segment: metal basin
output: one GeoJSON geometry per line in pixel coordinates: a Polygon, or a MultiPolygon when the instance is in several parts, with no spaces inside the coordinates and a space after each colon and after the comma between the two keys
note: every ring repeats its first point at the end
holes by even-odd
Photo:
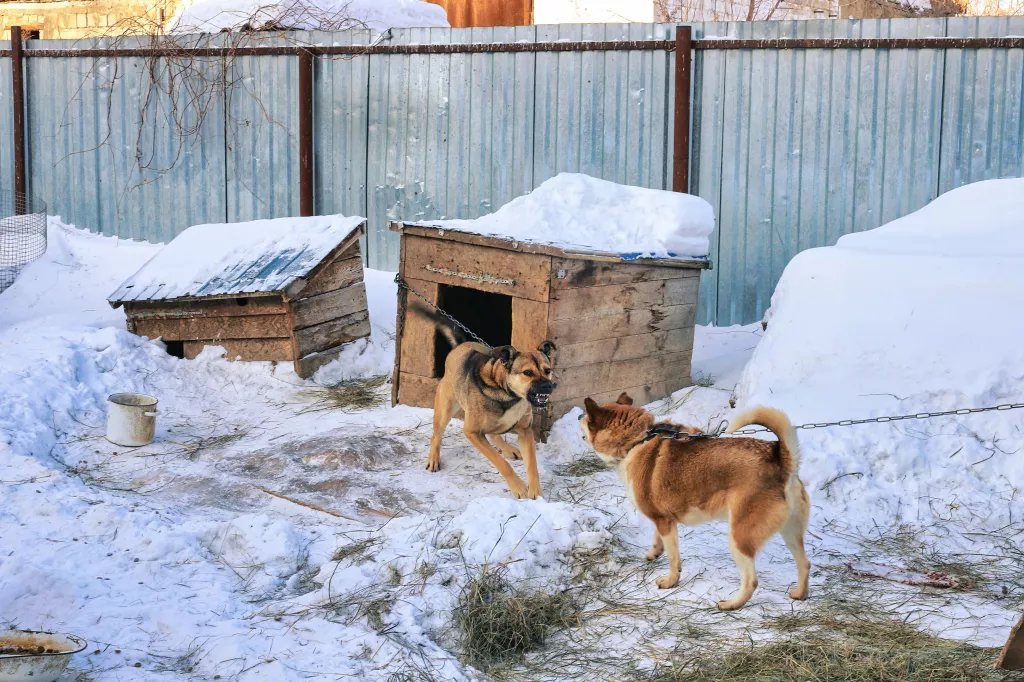
{"type": "Polygon", "coordinates": [[[69,664],[73,654],[80,652],[86,648],[87,642],[75,636],[55,633],[14,630],[0,631],[0,682],[55,682],[63,673],[69,664]]]}

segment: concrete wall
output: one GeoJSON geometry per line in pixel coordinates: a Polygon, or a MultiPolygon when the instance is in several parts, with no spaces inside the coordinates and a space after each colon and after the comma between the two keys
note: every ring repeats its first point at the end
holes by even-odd
{"type": "Polygon", "coordinates": [[[74,39],[120,35],[126,32],[137,33],[141,26],[154,31],[159,25],[161,8],[166,21],[170,19],[177,4],[176,0],[165,0],[161,3],[150,0],[65,0],[42,2],[0,2],[0,39],[10,39],[10,26],[20,25],[27,31],[37,30],[41,39],[74,39]]]}

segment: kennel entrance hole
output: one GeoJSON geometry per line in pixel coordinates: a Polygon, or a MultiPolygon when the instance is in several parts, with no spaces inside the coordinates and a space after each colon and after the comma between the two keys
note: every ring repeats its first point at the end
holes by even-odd
{"type": "Polygon", "coordinates": [[[170,341],[164,341],[167,353],[172,356],[180,359],[184,359],[184,342],[180,340],[176,341],[172,340],[170,341]]]}
{"type": "MultiPolygon", "coordinates": [[[[487,342],[490,346],[510,345],[512,337],[512,297],[505,295],[450,285],[439,285],[439,307],[444,310],[487,342]]],[[[451,348],[444,336],[438,333],[435,340],[435,375],[439,377],[444,376],[444,362],[451,348]]]]}

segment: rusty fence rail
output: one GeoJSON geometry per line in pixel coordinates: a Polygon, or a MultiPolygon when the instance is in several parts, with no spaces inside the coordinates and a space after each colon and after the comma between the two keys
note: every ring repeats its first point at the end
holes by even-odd
{"type": "MultiPolygon", "coordinates": [[[[523,43],[479,43],[331,46],[202,48],[172,47],[91,49],[87,48],[52,49],[21,49],[24,57],[155,57],[298,56],[305,54],[316,56],[336,56],[514,53],[605,51],[644,51],[655,50],[674,51],[679,48],[679,40],[622,40],[618,41],[578,41],[523,43]]],[[[998,37],[843,38],[707,39],[690,39],[690,49],[697,50],[889,49],[1001,49],[1024,48],[1024,36],[998,37]]],[[[12,49],[0,50],[0,57],[12,57],[12,49]]]]}
{"type": "MultiPolygon", "coordinates": [[[[1009,35],[920,37],[769,37],[774,22],[656,27],[665,38],[600,40],[544,39],[540,27],[531,32],[532,39],[483,42],[469,28],[452,40],[427,42],[422,31],[399,32],[402,38],[391,43],[321,44],[297,40],[289,44],[235,46],[62,47],[23,46],[20,29],[13,29],[10,49],[0,50],[11,70],[11,152],[14,191],[24,194],[34,182],[29,155],[42,147],[26,120],[26,93],[34,87],[31,64],[38,60],[152,59],[293,59],[292,66],[267,61],[296,84],[294,101],[258,82],[257,66],[238,79],[267,89],[274,100],[273,125],[285,130],[287,141],[275,141],[272,131],[243,141],[248,155],[240,161],[223,158],[206,173],[200,164],[196,182],[208,187],[223,185],[224,201],[214,201],[203,216],[207,222],[327,211],[362,213],[371,217],[371,239],[367,249],[370,266],[393,268],[396,255],[383,228],[385,218],[473,217],[496,208],[560,170],[577,170],[631,183],[695,193],[711,200],[719,220],[711,257],[719,262],[702,284],[701,321],[752,322],[765,306],[781,268],[800,249],[831,242],[843,232],[865,229],[913,210],[951,186],[981,178],[973,171],[943,178],[941,146],[963,145],[955,161],[977,151],[967,138],[975,133],[950,124],[950,116],[970,119],[970,73],[956,82],[957,92],[948,92],[946,55],[1003,51],[1002,72],[979,74],[1006,90],[1005,102],[984,104],[1004,118],[988,124],[989,148],[998,148],[999,162],[979,174],[997,178],[1024,166],[1024,25],[1007,24],[995,30],[1009,35]],[[872,75],[876,111],[843,100],[850,94],[834,83],[839,76],[858,88],[853,60],[878,59],[877,51],[908,51],[926,58],[900,57],[916,73],[901,82],[915,94],[944,80],[904,107],[929,111],[879,112],[878,99],[906,97],[891,82],[872,75]],[[882,197],[849,207],[863,216],[846,221],[838,234],[829,233],[829,211],[815,204],[842,190],[856,194],[855,183],[868,182],[882,197]],[[921,170],[904,167],[919,160],[890,160],[888,150],[875,151],[874,136],[913,155],[940,147],[926,162],[936,166],[926,180],[906,179],[921,170]],[[330,166],[332,150],[317,151],[340,117],[354,118],[344,162],[330,166]],[[323,60],[332,58],[359,60],[359,79],[342,84],[323,60]],[[484,103],[487,120],[467,122],[464,128],[453,125],[461,105],[478,112],[480,91],[493,99],[484,103]],[[805,152],[814,124],[824,139],[819,161],[808,165],[805,152]],[[344,200],[325,196],[330,173],[348,173],[341,183],[349,188],[344,200]],[[232,208],[233,183],[254,195],[253,208],[232,208]],[[345,87],[343,106],[320,106],[322,91],[345,87]],[[851,168],[866,148],[880,159],[866,173],[851,168]],[[609,119],[643,115],[639,134],[627,123],[609,131],[609,119]],[[812,78],[834,86],[807,107],[812,78]],[[465,100],[453,103],[434,94],[435,78],[465,100]],[[808,241],[800,214],[822,213],[813,226],[819,233],[808,241]],[[481,172],[503,188],[492,195],[475,189],[481,172]],[[499,91],[514,101],[528,100],[512,113],[502,112],[499,91]],[[765,77],[792,92],[771,93],[757,79],[765,77]],[[637,72],[634,55],[664,54],[663,60],[643,62],[637,72]],[[806,176],[820,172],[825,179],[808,191],[806,176]],[[778,188],[778,166],[789,166],[784,182],[793,186],[778,188]],[[601,160],[611,143],[619,150],[613,163],[601,160]],[[450,62],[395,62],[402,59],[450,58],[450,62]],[[888,118],[898,114],[902,121],[893,137],[888,118]],[[743,208],[734,210],[734,188],[743,193],[743,208]],[[400,154],[427,154],[421,161],[404,161],[400,154]],[[259,195],[271,192],[286,199],[276,204],[259,195]],[[776,151],[754,148],[769,137],[776,151]],[[841,119],[834,114],[847,105],[856,108],[841,119]],[[646,156],[635,170],[631,152],[646,156]],[[494,61],[485,63],[461,61],[487,56],[494,61]],[[612,87],[625,92],[610,104],[612,87]],[[435,135],[431,121],[446,116],[435,135]],[[898,198],[886,199],[895,182],[898,198]]],[[[236,145],[225,94],[218,138],[228,156],[236,145]]],[[[55,165],[87,148],[50,154],[55,165]]],[[[119,233],[121,228],[83,223],[84,228],[119,233]]],[[[854,32],[854,22],[832,22],[837,27],[854,32]]],[[[62,213],[61,197],[46,197],[62,213]]],[[[52,107],[70,107],[68,102],[51,102],[52,107]]]]}

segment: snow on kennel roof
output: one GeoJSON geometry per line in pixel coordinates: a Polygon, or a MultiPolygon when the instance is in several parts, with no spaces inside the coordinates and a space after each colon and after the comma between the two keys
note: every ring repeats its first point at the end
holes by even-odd
{"type": "Polygon", "coordinates": [[[709,251],[709,236],[714,227],[713,207],[702,198],[687,194],[622,185],[581,174],[562,173],[544,182],[529,194],[516,198],[493,213],[474,220],[444,220],[406,223],[402,226],[430,227],[497,238],[514,243],[521,242],[551,246],[565,253],[579,252],[615,255],[624,260],[647,258],[687,260],[705,260],[709,251]]]}
{"type": "Polygon", "coordinates": [[[365,218],[333,215],[302,218],[285,218],[236,223],[198,225],[188,228],[162,249],[137,272],[126,280],[107,300],[115,308],[125,302],[167,300],[183,298],[261,294],[281,292],[298,279],[305,277],[331,254],[362,232],[365,218]]]}

